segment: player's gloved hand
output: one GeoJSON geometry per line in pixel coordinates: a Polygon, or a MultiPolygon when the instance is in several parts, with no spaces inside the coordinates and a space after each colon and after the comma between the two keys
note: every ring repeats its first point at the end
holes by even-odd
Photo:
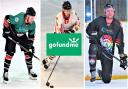
{"type": "Polygon", "coordinates": [[[29,44],[29,49],[32,50],[30,51],[34,53],[34,51],[33,40],[30,39],[28,40],[29,44]]]}
{"type": "Polygon", "coordinates": [[[73,29],[74,31],[78,31],[80,29],[80,25],[74,25],[73,29]]]}
{"type": "Polygon", "coordinates": [[[124,71],[127,67],[127,55],[125,54],[120,54],[120,60],[121,64],[120,62],[120,67],[124,69],[124,71]]]}
{"type": "Polygon", "coordinates": [[[90,37],[89,35],[89,43],[93,44],[97,44],[96,38],[97,36],[97,32],[93,32],[92,32],[90,37]]]}
{"type": "Polygon", "coordinates": [[[33,40],[28,40],[29,44],[28,42],[29,50],[31,57],[33,57],[34,52],[35,54],[35,49],[33,45],[33,40]]]}
{"type": "Polygon", "coordinates": [[[11,34],[10,30],[5,30],[2,35],[3,35],[4,38],[9,38],[7,37],[11,34]]]}
{"type": "Polygon", "coordinates": [[[9,29],[10,24],[9,15],[6,15],[4,19],[3,26],[3,34],[2,34],[4,38],[8,38],[9,34],[11,33],[9,29]]]}
{"type": "Polygon", "coordinates": [[[75,31],[71,29],[67,32],[71,33],[75,33],[75,31]]]}
{"type": "Polygon", "coordinates": [[[36,47],[32,46],[29,48],[29,52],[33,53],[31,54],[35,53],[35,48],[36,47]]]}
{"type": "Polygon", "coordinates": [[[64,30],[65,33],[75,33],[75,30],[71,29],[67,29],[69,30],[64,30]]]}
{"type": "Polygon", "coordinates": [[[74,25],[73,28],[74,31],[76,31],[80,30],[80,19],[78,17],[78,19],[74,25]]]}
{"type": "Polygon", "coordinates": [[[94,30],[91,32],[89,39],[89,43],[96,44],[97,44],[97,40],[96,39],[98,35],[99,30],[99,26],[95,26],[94,30]]]}
{"type": "Polygon", "coordinates": [[[29,40],[31,39],[28,40],[30,48],[32,45],[33,47],[33,40],[29,40]]]}
{"type": "Polygon", "coordinates": [[[30,46],[32,47],[28,47],[30,48],[28,49],[30,57],[32,58],[35,52],[35,50],[34,46],[30,46]]]}

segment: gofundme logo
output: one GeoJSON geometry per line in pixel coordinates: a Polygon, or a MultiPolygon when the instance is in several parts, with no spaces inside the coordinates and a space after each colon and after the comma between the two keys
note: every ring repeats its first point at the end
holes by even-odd
{"type": "Polygon", "coordinates": [[[47,56],[53,55],[60,56],[77,56],[81,55],[81,42],[82,44],[81,39],[81,34],[76,33],[78,34],[57,34],[47,33],[47,38],[46,42],[47,40],[46,44],[47,56]]]}
{"type": "Polygon", "coordinates": [[[70,39],[66,42],[60,42],[58,41],[54,43],[50,43],[49,45],[49,49],[56,48],[56,47],[63,48],[75,48],[79,47],[78,40],[79,42],[79,38],[68,38],[70,39]]]}

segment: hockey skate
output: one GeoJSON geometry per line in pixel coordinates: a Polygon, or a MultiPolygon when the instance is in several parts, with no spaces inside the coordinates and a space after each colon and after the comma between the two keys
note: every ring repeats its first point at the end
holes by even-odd
{"type": "Polygon", "coordinates": [[[101,80],[102,78],[102,72],[99,68],[97,71],[100,78],[101,80]]]}
{"type": "Polygon", "coordinates": [[[44,66],[44,67],[46,71],[49,67],[52,61],[55,57],[56,56],[50,56],[44,59],[43,60],[42,62],[44,66]]]}
{"type": "Polygon", "coordinates": [[[91,73],[91,77],[90,82],[91,82],[95,83],[96,79],[96,71],[92,71],[91,73]]]}
{"type": "Polygon", "coordinates": [[[46,70],[48,69],[50,65],[50,61],[47,61],[50,59],[46,58],[45,59],[44,58],[42,62],[44,66],[45,71],[46,70]]]}
{"type": "Polygon", "coordinates": [[[31,69],[29,73],[29,78],[33,80],[37,80],[37,74],[32,71],[31,69]]]}
{"type": "Polygon", "coordinates": [[[3,75],[3,83],[7,84],[9,80],[8,77],[8,72],[4,72],[3,75]]]}

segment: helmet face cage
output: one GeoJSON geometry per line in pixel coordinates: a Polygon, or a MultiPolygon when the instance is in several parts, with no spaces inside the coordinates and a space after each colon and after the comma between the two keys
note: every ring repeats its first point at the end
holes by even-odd
{"type": "Polygon", "coordinates": [[[64,1],[63,5],[62,6],[63,9],[68,10],[72,9],[71,3],[68,1],[64,1]]]}
{"type": "Polygon", "coordinates": [[[31,7],[28,7],[26,11],[26,15],[35,16],[36,14],[35,10],[31,7]]]}

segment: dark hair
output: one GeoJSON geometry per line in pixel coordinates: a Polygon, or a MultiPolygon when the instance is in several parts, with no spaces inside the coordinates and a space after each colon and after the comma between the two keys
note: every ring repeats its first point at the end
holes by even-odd
{"type": "Polygon", "coordinates": [[[70,2],[68,1],[64,1],[63,6],[62,4],[62,8],[68,10],[72,9],[72,6],[70,2]]]}
{"type": "Polygon", "coordinates": [[[35,16],[36,14],[36,13],[33,7],[28,7],[26,11],[26,15],[35,16]]]}
{"type": "Polygon", "coordinates": [[[104,9],[111,8],[115,9],[113,8],[115,7],[111,4],[106,4],[104,7],[104,9]]]}

